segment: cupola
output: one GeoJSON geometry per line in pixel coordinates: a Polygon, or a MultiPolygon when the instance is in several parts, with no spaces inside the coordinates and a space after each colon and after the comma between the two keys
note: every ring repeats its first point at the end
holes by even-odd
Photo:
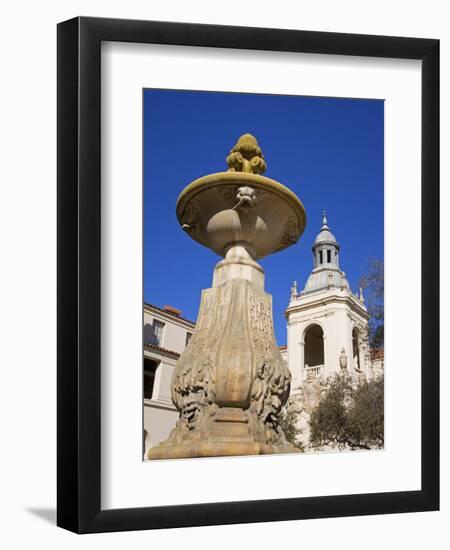
{"type": "Polygon", "coordinates": [[[333,267],[339,269],[339,245],[335,237],[328,226],[326,211],[323,211],[322,226],[319,233],[316,238],[312,247],[314,262],[314,269],[327,268],[333,267]]]}

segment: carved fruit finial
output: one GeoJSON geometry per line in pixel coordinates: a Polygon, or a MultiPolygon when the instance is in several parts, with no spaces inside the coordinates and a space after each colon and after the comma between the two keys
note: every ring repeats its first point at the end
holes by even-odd
{"type": "Polygon", "coordinates": [[[263,154],[255,137],[248,133],[242,135],[238,140],[236,144],[232,149],[226,160],[230,171],[244,172],[246,173],[263,174],[266,169],[266,165],[263,154]]]}

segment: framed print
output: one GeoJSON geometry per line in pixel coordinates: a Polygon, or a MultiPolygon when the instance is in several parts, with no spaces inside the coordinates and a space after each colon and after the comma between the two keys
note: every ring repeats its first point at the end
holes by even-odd
{"type": "Polygon", "coordinates": [[[439,40],[80,17],[58,25],[58,526],[80,533],[436,510],[439,505],[439,40]]]}

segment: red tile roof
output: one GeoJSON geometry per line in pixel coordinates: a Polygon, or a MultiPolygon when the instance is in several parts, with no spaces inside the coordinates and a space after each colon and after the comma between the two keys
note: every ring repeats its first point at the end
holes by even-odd
{"type": "Polygon", "coordinates": [[[378,359],[383,359],[384,357],[384,350],[382,349],[371,349],[370,352],[370,356],[371,360],[378,359]]]}
{"type": "Polygon", "coordinates": [[[182,311],[169,305],[164,305],[163,310],[167,312],[172,313],[177,316],[181,316],[182,312],[182,311]]]}
{"type": "Polygon", "coordinates": [[[180,357],[180,354],[162,347],[155,344],[144,342],[144,349],[146,348],[155,350],[172,356],[176,358],[180,357]]]}
{"type": "MultiPolygon", "coordinates": [[[[176,318],[184,321],[194,326],[195,326],[195,322],[185,318],[181,316],[181,315],[174,312],[175,308],[171,308],[171,310],[167,309],[164,309],[167,307],[172,307],[170,306],[166,306],[163,308],[161,308],[153,304],[146,302],[144,302],[144,307],[147,306],[176,318]]],[[[181,310],[177,310],[175,311],[179,311],[181,310]]]]}

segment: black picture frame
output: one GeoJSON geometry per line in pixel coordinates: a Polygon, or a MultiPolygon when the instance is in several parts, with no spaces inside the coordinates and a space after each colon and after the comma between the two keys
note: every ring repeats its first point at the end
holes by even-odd
{"type": "Polygon", "coordinates": [[[58,24],[58,121],[57,132],[58,154],[58,302],[57,451],[57,525],[75,532],[83,533],[240,523],[438,510],[439,506],[439,40],[289,30],[78,17],[58,24]],[[101,68],[100,53],[102,41],[146,43],[392,58],[417,59],[422,61],[422,181],[421,194],[422,206],[421,373],[421,491],[413,491],[248,501],[105,510],[101,510],[101,425],[100,406],[101,384],[101,315],[100,154],[101,101],[100,78],[101,68]]]}

